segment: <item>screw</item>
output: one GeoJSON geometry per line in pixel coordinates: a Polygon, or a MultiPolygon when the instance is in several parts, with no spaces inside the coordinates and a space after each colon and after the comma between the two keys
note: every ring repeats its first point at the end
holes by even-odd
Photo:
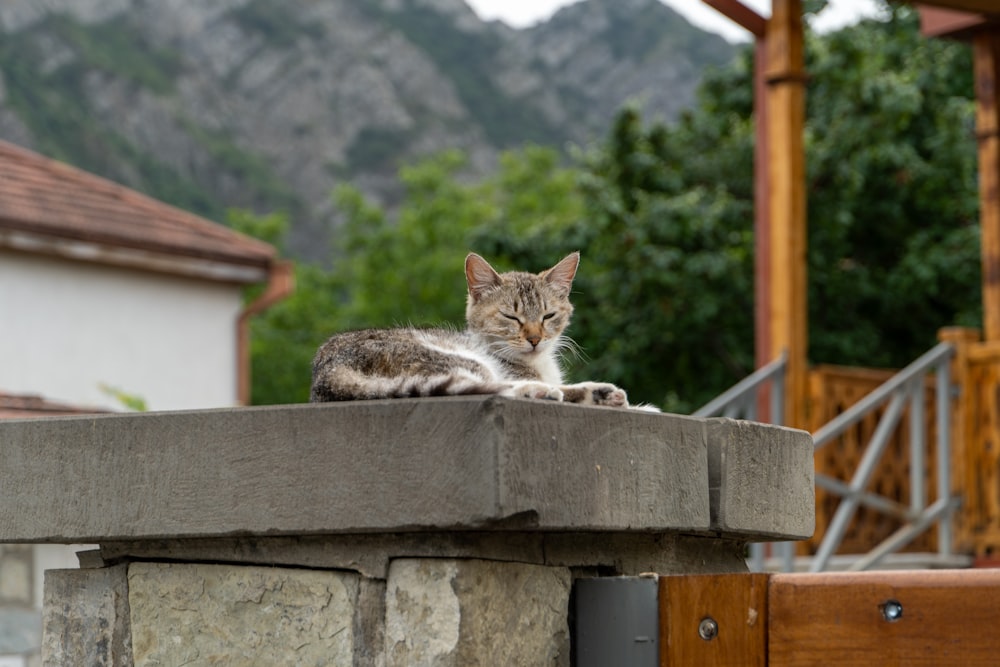
{"type": "Polygon", "coordinates": [[[700,621],[698,629],[699,636],[706,641],[710,641],[717,637],[719,628],[717,623],[712,617],[706,617],[700,621]]]}
{"type": "Polygon", "coordinates": [[[880,605],[880,610],[885,620],[889,622],[894,622],[899,620],[903,614],[903,608],[900,602],[896,600],[891,599],[880,605]]]}

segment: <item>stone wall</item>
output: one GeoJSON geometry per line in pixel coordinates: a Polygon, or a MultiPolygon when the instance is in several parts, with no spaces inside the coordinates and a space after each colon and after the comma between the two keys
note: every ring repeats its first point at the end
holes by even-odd
{"type": "Polygon", "coordinates": [[[366,579],[356,572],[199,563],[133,563],[105,569],[49,571],[47,578],[43,653],[45,666],[101,666],[206,664],[245,665],[342,665],[356,667],[429,665],[464,667],[476,665],[569,665],[570,638],[568,625],[571,576],[569,568],[471,559],[402,559],[392,562],[386,581],[366,579]]]}

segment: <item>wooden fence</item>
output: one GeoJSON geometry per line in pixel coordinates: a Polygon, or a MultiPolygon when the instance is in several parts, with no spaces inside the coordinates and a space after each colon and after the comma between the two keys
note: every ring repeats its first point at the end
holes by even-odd
{"type": "MultiPolygon", "coordinates": [[[[940,340],[951,343],[956,349],[951,371],[954,394],[951,401],[951,480],[953,492],[961,496],[962,504],[956,515],[954,534],[956,551],[990,559],[1000,556],[1000,341],[980,341],[978,330],[951,328],[940,331],[940,340]]],[[[809,429],[815,431],[894,375],[892,370],[818,366],[809,372],[809,429]]],[[[910,421],[904,413],[868,489],[906,505],[910,495],[910,421]]],[[[816,471],[842,480],[851,479],[884,408],[816,452],[816,471]]],[[[850,554],[863,553],[898,529],[903,520],[861,506],[846,534],[838,553],[850,554]]],[[[931,383],[925,386],[926,444],[924,486],[932,503],[936,486],[935,443],[936,403],[931,383]]],[[[836,509],[839,497],[817,488],[817,525],[815,537],[799,545],[799,554],[814,554],[836,509]]],[[[929,552],[936,550],[936,535],[932,529],[910,544],[904,551],[929,552]]]]}

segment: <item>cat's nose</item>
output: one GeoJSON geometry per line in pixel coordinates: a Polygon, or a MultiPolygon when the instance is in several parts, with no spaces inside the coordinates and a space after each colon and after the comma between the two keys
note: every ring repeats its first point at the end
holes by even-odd
{"type": "Polygon", "coordinates": [[[526,337],[527,341],[533,346],[531,347],[537,347],[541,340],[541,335],[533,334],[526,337]]]}

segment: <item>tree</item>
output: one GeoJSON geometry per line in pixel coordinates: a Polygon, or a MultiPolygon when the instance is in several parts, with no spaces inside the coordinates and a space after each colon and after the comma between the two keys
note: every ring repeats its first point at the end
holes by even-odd
{"type": "Polygon", "coordinates": [[[808,114],[810,323],[812,360],[871,366],[902,366],[934,344],[937,328],[951,324],[974,325],[981,319],[980,280],[972,70],[969,49],[960,43],[922,38],[914,9],[898,7],[886,22],[866,21],[856,27],[811,40],[807,65],[810,75],[808,114]]]}

